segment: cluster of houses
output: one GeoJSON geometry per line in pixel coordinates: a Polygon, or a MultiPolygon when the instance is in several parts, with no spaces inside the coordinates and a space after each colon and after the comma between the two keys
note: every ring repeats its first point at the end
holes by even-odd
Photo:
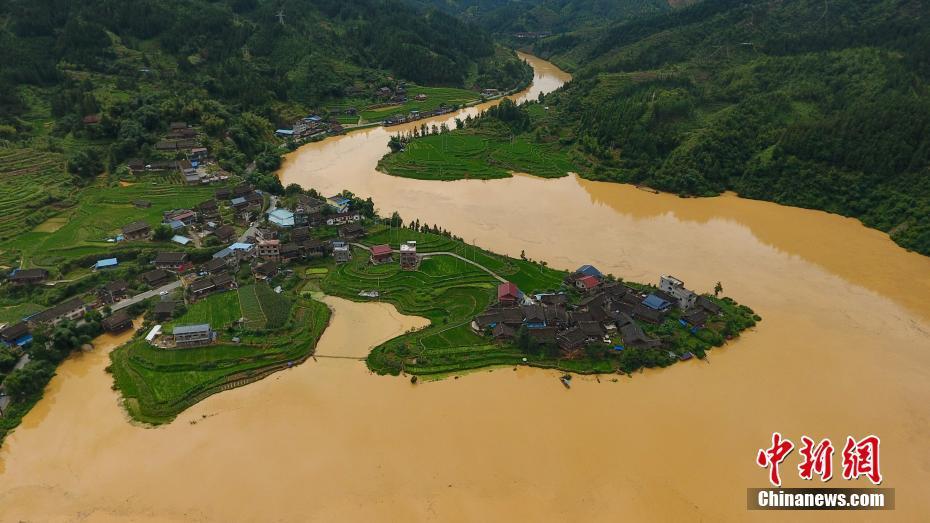
{"type": "Polygon", "coordinates": [[[275,133],[278,137],[290,139],[301,140],[315,139],[324,137],[329,134],[338,134],[343,132],[343,128],[337,121],[326,121],[323,117],[316,115],[311,115],[294,122],[290,129],[285,128],[277,129],[275,133]]]}
{"type": "Polygon", "coordinates": [[[407,114],[396,114],[386,119],[381,123],[385,126],[394,126],[436,116],[447,114],[453,112],[454,108],[444,103],[432,110],[424,111],[416,110],[412,110],[407,114]]]}
{"type": "Polygon", "coordinates": [[[226,181],[230,176],[219,169],[210,174],[205,167],[213,163],[208,150],[200,144],[199,131],[185,122],[172,122],[169,126],[169,132],[164,138],[156,143],[154,148],[159,153],[181,159],[175,159],[147,162],[138,158],[130,159],[127,164],[132,173],[139,173],[149,171],[179,171],[184,177],[186,183],[192,185],[205,184],[226,181]]]}
{"type": "Polygon", "coordinates": [[[692,328],[701,328],[709,318],[721,314],[721,309],[716,303],[685,288],[683,282],[671,276],[661,276],[658,289],[645,293],[620,283],[608,280],[593,266],[585,265],[567,277],[565,283],[578,289],[582,294],[581,300],[571,305],[565,292],[527,296],[513,282],[502,283],[498,288],[497,302],[473,319],[472,328],[477,332],[501,340],[514,340],[523,326],[536,343],[557,345],[565,357],[579,356],[588,343],[614,344],[615,350],[623,350],[627,347],[660,348],[663,342],[646,334],[639,323],[661,324],[673,308],[681,309],[680,321],[692,328]]]}
{"type": "MultiPolygon", "coordinates": [[[[300,259],[311,259],[333,254],[339,263],[351,260],[350,243],[365,236],[361,214],[351,209],[351,200],[339,194],[323,200],[301,193],[290,208],[275,208],[267,211],[267,226],[253,226],[239,239],[235,226],[221,223],[220,205],[230,208],[237,223],[251,226],[264,208],[265,196],[248,185],[218,189],[214,199],[203,202],[192,209],[175,209],[163,212],[163,222],[178,232],[196,228],[205,236],[211,234],[227,246],[220,249],[205,263],[195,265],[189,253],[182,250],[157,252],[151,262],[153,269],[138,275],[139,282],[155,290],[180,280],[186,301],[193,302],[216,293],[237,289],[236,276],[243,264],[248,264],[254,277],[263,280],[274,278],[284,265],[300,259]],[[325,225],[338,227],[339,240],[321,241],[312,235],[312,228],[325,225]]],[[[30,330],[39,324],[53,325],[66,320],[80,321],[88,311],[113,305],[131,297],[130,286],[125,280],[113,280],[96,289],[95,299],[73,298],[0,330],[0,342],[20,346],[31,342],[30,330]]],[[[47,269],[13,269],[8,279],[10,284],[19,286],[40,284],[50,278],[47,269]]],[[[143,241],[152,237],[152,228],[146,221],[136,221],[123,226],[119,241],[143,241]]],[[[196,346],[200,341],[211,339],[199,325],[197,329],[182,335],[183,340],[159,336],[160,332],[151,337],[175,347],[196,346]]],[[[119,332],[132,327],[132,318],[122,309],[103,319],[102,326],[107,332],[119,332]]],[[[156,320],[161,321],[171,318],[179,304],[169,300],[166,293],[152,311],[156,320]]],[[[402,266],[414,270],[419,263],[414,242],[402,246],[398,253],[402,266]]],[[[372,255],[373,264],[393,261],[394,254],[388,246],[386,254],[372,255]]],[[[117,266],[117,258],[98,260],[95,270],[117,266]]]]}
{"type": "Polygon", "coordinates": [[[393,250],[390,245],[385,244],[377,245],[371,247],[369,261],[373,265],[380,265],[394,262],[395,252],[397,255],[401,270],[412,271],[419,269],[421,259],[417,252],[417,241],[408,241],[400,245],[397,251],[393,250]]]}

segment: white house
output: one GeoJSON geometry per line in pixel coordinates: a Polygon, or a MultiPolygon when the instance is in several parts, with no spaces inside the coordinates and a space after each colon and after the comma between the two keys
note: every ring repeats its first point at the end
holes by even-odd
{"type": "Polygon", "coordinates": [[[678,307],[683,310],[689,309],[695,305],[698,296],[693,292],[684,287],[684,283],[680,280],[670,275],[662,275],[660,279],[659,289],[675,298],[677,302],[678,307]]]}

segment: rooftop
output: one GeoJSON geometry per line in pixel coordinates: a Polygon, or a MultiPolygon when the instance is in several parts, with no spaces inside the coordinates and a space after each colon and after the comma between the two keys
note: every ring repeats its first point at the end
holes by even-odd
{"type": "Polygon", "coordinates": [[[376,245],[371,248],[371,254],[375,256],[380,256],[387,255],[392,253],[392,248],[388,245],[385,244],[381,245],[376,245]]]}
{"type": "Polygon", "coordinates": [[[211,328],[209,324],[195,324],[193,325],[183,325],[174,327],[173,332],[174,335],[183,334],[190,334],[210,332],[211,328]]]}
{"type": "Polygon", "coordinates": [[[103,259],[96,262],[95,268],[104,268],[117,266],[118,262],[117,258],[110,258],[106,259],[103,259]]]}

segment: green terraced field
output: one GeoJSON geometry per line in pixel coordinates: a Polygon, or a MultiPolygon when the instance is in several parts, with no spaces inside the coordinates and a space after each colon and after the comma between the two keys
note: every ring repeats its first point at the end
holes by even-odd
{"type": "Polygon", "coordinates": [[[66,172],[64,158],[59,154],[29,149],[0,149],[0,244],[41,223],[51,216],[74,204],[71,194],[74,190],[71,175],[66,172]]]}
{"type": "Polygon", "coordinates": [[[406,150],[385,156],[379,163],[378,169],[390,175],[427,180],[492,179],[510,177],[512,172],[521,172],[548,178],[559,177],[578,170],[565,154],[546,144],[533,142],[531,135],[519,135],[511,139],[468,131],[457,131],[414,139],[406,145],[406,150]]]}
{"type": "MultiPolygon", "coordinates": [[[[418,271],[401,271],[397,263],[372,266],[367,263],[368,255],[357,248],[352,262],[334,267],[322,281],[323,292],[359,301],[359,291],[379,290],[381,300],[394,304],[402,313],[424,317],[431,321],[431,325],[423,330],[396,338],[374,349],[368,359],[369,367],[380,373],[397,373],[401,371],[425,375],[438,375],[497,364],[517,364],[525,356],[513,346],[494,344],[470,330],[472,318],[495,300],[498,280],[479,268],[453,257],[439,256],[424,259],[418,271]]],[[[462,242],[439,235],[403,229],[373,231],[364,241],[368,244],[391,243],[396,246],[400,241],[417,240],[419,252],[455,252],[481,263],[503,277],[522,284],[526,291],[558,290],[566,273],[465,246],[462,242]]]]}
{"type": "Polygon", "coordinates": [[[263,311],[257,292],[256,285],[248,285],[239,289],[238,293],[242,316],[245,320],[245,327],[250,330],[261,330],[265,328],[267,323],[267,319],[263,311]]]}
{"type": "Polygon", "coordinates": [[[242,334],[241,344],[232,344],[227,341],[205,347],[175,350],[166,350],[154,348],[142,339],[137,339],[111,352],[111,367],[116,387],[121,391],[127,412],[135,419],[146,423],[157,424],[168,422],[185,409],[211,395],[233,387],[241,386],[303,361],[312,354],[323,331],[329,323],[330,311],[323,303],[303,299],[293,309],[292,328],[254,335],[242,334]]]}
{"type": "Polygon", "coordinates": [[[170,326],[208,323],[216,330],[220,330],[235,323],[242,315],[237,291],[226,291],[214,294],[190,305],[184,314],[168,324],[167,329],[170,333],[170,326]]]}
{"type": "Polygon", "coordinates": [[[95,187],[84,190],[78,195],[76,205],[62,213],[68,221],[52,232],[41,232],[42,228],[19,234],[13,239],[0,243],[0,248],[16,251],[22,254],[27,266],[37,266],[52,267],[66,260],[97,253],[103,254],[119,246],[126,246],[128,242],[118,244],[105,242],[117,234],[122,226],[137,220],[145,220],[153,226],[161,222],[163,210],[193,206],[211,197],[216,189],[208,187],[193,187],[171,184],[154,184],[150,182],[141,182],[132,186],[95,187]],[[136,200],[145,200],[152,203],[151,208],[137,208],[132,204],[136,200]]]}

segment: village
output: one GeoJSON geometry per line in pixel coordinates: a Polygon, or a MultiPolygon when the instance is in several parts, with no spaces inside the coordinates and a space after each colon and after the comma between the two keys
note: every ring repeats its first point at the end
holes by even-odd
{"type": "MultiPolygon", "coordinates": [[[[557,346],[564,357],[571,359],[584,356],[584,348],[590,344],[605,345],[619,353],[628,347],[662,349],[664,341],[647,334],[640,324],[661,325],[673,309],[679,311],[679,323],[693,333],[704,327],[708,319],[721,316],[721,307],[705,296],[700,296],[686,288],[682,281],[672,276],[660,276],[658,288],[643,291],[606,278],[598,269],[590,265],[584,265],[565,278],[565,286],[580,294],[579,299],[573,303],[568,292],[548,293],[529,295],[524,293],[512,282],[501,283],[497,290],[497,301],[473,320],[472,328],[477,332],[497,340],[512,342],[518,338],[522,328],[532,342],[557,346]]],[[[669,354],[684,361],[695,356],[691,351],[685,351],[680,354],[669,354]]]]}
{"type": "MultiPolygon", "coordinates": [[[[362,213],[352,209],[353,200],[343,195],[336,195],[323,200],[302,193],[293,199],[292,208],[267,208],[278,200],[246,185],[217,189],[215,198],[203,202],[194,208],[165,211],[163,223],[151,224],[140,220],[125,225],[116,237],[119,242],[151,242],[159,229],[170,229],[172,241],[182,247],[200,245],[209,237],[224,245],[206,259],[201,252],[158,250],[150,260],[133,262],[149,269],[138,274],[137,281],[111,280],[87,296],[77,296],[0,329],[0,341],[10,346],[23,347],[32,341],[31,330],[40,326],[53,327],[64,321],[81,321],[88,312],[96,311],[107,314],[100,323],[105,332],[117,333],[131,328],[133,317],[126,311],[130,306],[149,299],[156,301],[149,312],[158,320],[170,320],[178,308],[217,293],[236,289],[243,278],[236,278],[245,270],[257,281],[271,281],[291,262],[334,256],[337,262],[351,259],[346,244],[363,236],[362,213]],[[337,233],[333,239],[321,240],[313,236],[313,231],[321,229],[337,233]],[[130,289],[141,285],[150,290],[132,296],[130,289]],[[224,223],[222,216],[228,216],[231,223],[224,223]]],[[[162,333],[160,324],[150,332],[149,341],[160,347],[195,347],[215,342],[215,334],[210,325],[178,325],[173,332],[162,333]]],[[[6,284],[16,286],[43,285],[49,277],[49,271],[41,268],[13,269],[6,284]]],[[[119,258],[101,258],[91,268],[95,271],[107,271],[120,266],[119,258]]]]}
{"type": "MultiPolygon", "coordinates": [[[[61,286],[64,300],[0,325],[0,344],[19,358],[17,369],[29,361],[29,347],[38,338],[47,344],[53,330],[134,334],[132,343],[112,354],[117,385],[138,391],[172,381],[188,359],[180,355],[195,351],[200,359],[229,367],[218,381],[197,367],[204,380],[167,403],[150,394],[127,403],[134,417],[155,423],[170,419],[187,405],[233,384],[239,386],[308,358],[328,319],[328,308],[309,296],[318,292],[354,300],[392,302],[402,313],[427,316],[431,326],[376,347],[367,359],[369,368],[383,374],[441,375],[497,364],[523,364],[583,372],[624,372],[698,357],[756,322],[751,310],[727,300],[690,291],[681,280],[665,274],[655,286],[620,281],[588,264],[571,273],[477,249],[437,226],[377,216],[372,202],[345,192],[328,196],[294,186],[273,195],[220,170],[206,148],[196,146],[197,129],[176,121],[156,150],[174,160],[130,160],[127,166],[137,179],[154,180],[165,172],[181,174],[164,189],[147,189],[138,194],[176,195],[166,200],[133,199],[123,214],[128,220],[95,241],[111,245],[109,254],[80,258],[83,267],[20,267],[11,269],[4,284],[23,297],[61,286]],[[155,366],[160,371],[144,379],[137,365],[155,366]],[[100,283],[92,288],[80,283],[83,279],[100,283]],[[210,196],[199,201],[182,194],[210,196]]],[[[333,131],[320,117],[301,119],[290,136],[306,137],[333,131]]],[[[132,191],[131,181],[119,190],[132,191]]]]}

